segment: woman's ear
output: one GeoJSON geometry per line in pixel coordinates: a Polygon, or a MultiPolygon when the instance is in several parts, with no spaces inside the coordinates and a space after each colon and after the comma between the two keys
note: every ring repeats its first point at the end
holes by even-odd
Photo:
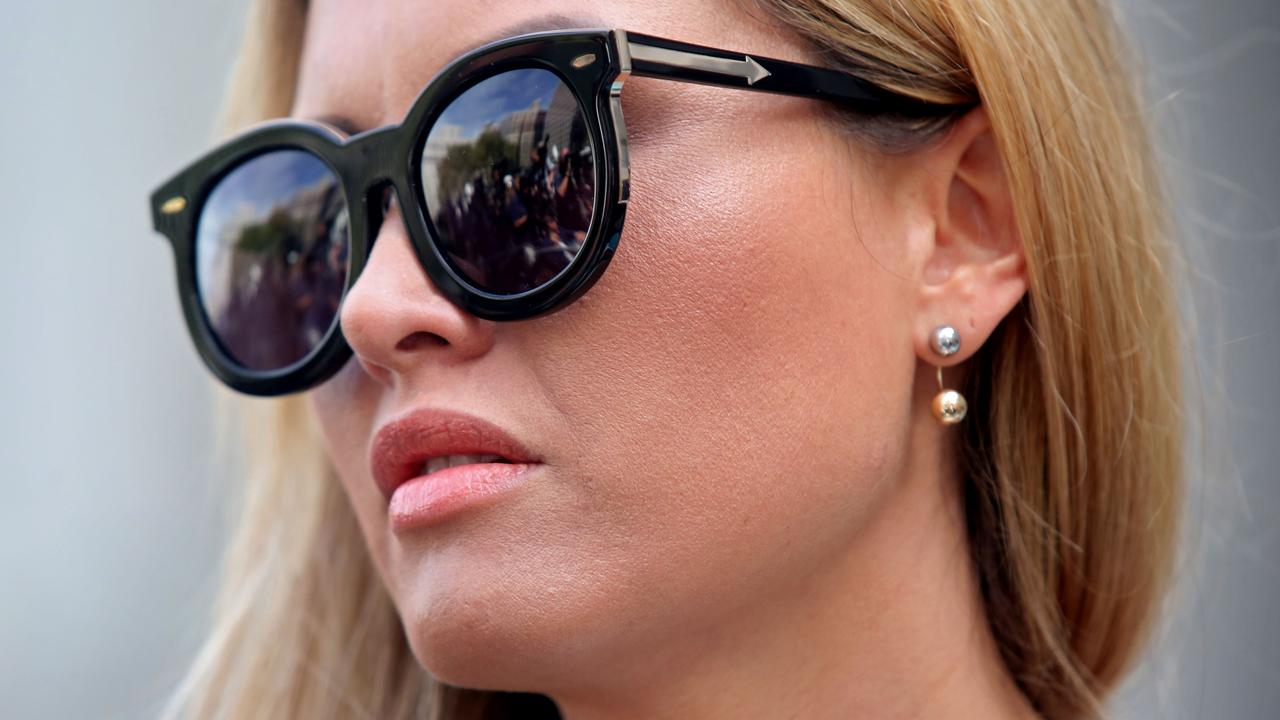
{"type": "Polygon", "coordinates": [[[959,119],[940,143],[925,151],[922,177],[934,222],[934,244],[925,257],[918,287],[919,310],[914,331],[917,356],[934,365],[952,365],[967,359],[985,342],[999,323],[1025,295],[1027,285],[1024,253],[1003,165],[985,109],[978,107],[959,119]],[[929,341],[934,328],[944,325],[953,326],[962,338],[959,352],[944,359],[933,352],[929,341]]]}

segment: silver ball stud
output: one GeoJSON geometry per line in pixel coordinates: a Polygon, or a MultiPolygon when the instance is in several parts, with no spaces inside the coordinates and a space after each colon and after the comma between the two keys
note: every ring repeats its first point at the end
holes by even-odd
{"type": "Polygon", "coordinates": [[[936,327],[931,336],[931,345],[934,352],[943,357],[952,355],[959,351],[960,347],[960,337],[958,332],[954,327],[947,325],[936,327]]]}

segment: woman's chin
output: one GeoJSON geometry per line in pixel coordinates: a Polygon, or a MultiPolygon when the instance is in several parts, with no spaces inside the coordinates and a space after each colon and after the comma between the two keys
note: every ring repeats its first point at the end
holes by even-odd
{"type": "Polygon", "coordinates": [[[545,692],[545,688],[559,686],[565,673],[574,666],[570,640],[578,641],[590,624],[579,622],[581,615],[573,605],[539,592],[522,593],[520,587],[471,572],[444,582],[438,581],[411,594],[413,599],[399,609],[410,648],[418,663],[438,680],[458,687],[519,692],[545,692]]]}

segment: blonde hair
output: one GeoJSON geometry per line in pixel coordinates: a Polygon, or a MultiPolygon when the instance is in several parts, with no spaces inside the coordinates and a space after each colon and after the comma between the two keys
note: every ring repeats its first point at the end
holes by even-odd
{"type": "MultiPolygon", "coordinates": [[[[1161,188],[1133,71],[1109,4],[1100,0],[754,0],[755,4],[809,43],[827,64],[852,68],[886,87],[957,106],[979,99],[986,109],[1004,162],[1026,256],[1029,292],[970,363],[964,391],[972,407],[960,444],[969,539],[991,627],[1011,675],[1042,716],[1063,719],[1100,716],[1106,696],[1130,668],[1143,645],[1170,576],[1181,503],[1182,468],[1179,336],[1161,188]]],[[[245,488],[208,639],[169,708],[169,716],[239,717],[515,718],[549,707],[540,696],[463,690],[434,681],[416,662],[301,397],[241,402],[237,413],[250,441],[245,488]]],[[[305,12],[305,0],[255,0],[227,109],[230,127],[287,114],[293,97],[305,12]]],[[[875,148],[902,149],[938,130],[894,120],[865,118],[851,128],[875,148]]]]}

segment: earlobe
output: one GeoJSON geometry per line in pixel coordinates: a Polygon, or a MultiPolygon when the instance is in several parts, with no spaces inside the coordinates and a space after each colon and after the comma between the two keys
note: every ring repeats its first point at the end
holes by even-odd
{"type": "Polygon", "coordinates": [[[985,110],[979,107],[958,120],[944,140],[927,154],[929,194],[934,200],[934,242],[919,275],[919,315],[915,332],[918,356],[931,363],[949,365],[964,361],[975,352],[1026,293],[1025,259],[1018,226],[1015,205],[1004,172],[1004,165],[985,110]],[[940,325],[954,326],[965,338],[963,351],[938,362],[929,345],[930,334],[940,325]]]}

